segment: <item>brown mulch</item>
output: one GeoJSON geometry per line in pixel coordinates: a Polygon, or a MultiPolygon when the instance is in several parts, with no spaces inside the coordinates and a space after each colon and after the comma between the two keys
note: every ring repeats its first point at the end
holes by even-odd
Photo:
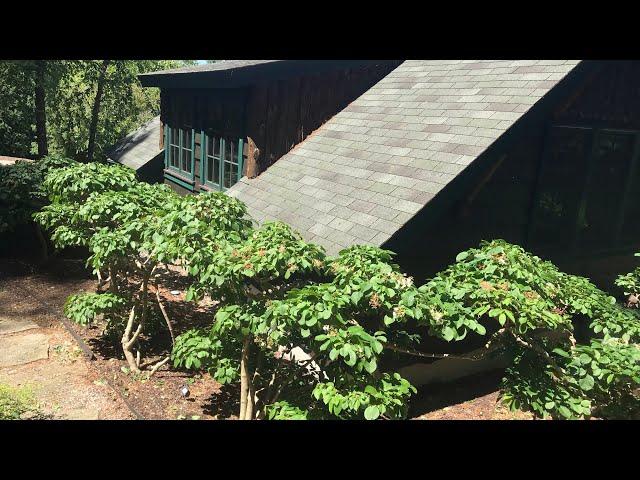
{"type": "MultiPolygon", "coordinates": [[[[106,388],[108,383],[118,390],[132,410],[129,418],[160,419],[235,419],[237,414],[238,395],[237,387],[220,385],[208,375],[195,375],[191,372],[178,371],[167,365],[160,368],[148,381],[144,372],[138,376],[128,372],[118,344],[106,342],[102,335],[104,325],[99,323],[87,329],[72,323],[71,327],[89,346],[97,358],[89,364],[86,376],[91,383],[106,388]],[[191,394],[186,399],[181,396],[180,387],[188,385],[191,394]]],[[[35,267],[33,263],[10,260],[0,260],[0,289],[10,290],[13,308],[18,307],[42,327],[63,329],[59,320],[62,315],[62,308],[68,295],[82,291],[96,291],[97,283],[84,266],[84,261],[65,259],[53,259],[46,268],[35,267]]],[[[520,412],[511,413],[498,402],[498,387],[502,372],[491,372],[448,383],[423,387],[412,399],[409,418],[424,420],[482,420],[531,419],[530,415],[520,412]]],[[[173,322],[176,336],[189,327],[209,325],[214,312],[211,304],[197,308],[183,302],[186,286],[176,272],[162,272],[170,280],[171,289],[161,289],[162,301],[170,317],[181,322],[173,322]],[[178,295],[170,294],[173,289],[180,291],[178,295]]],[[[153,344],[143,342],[142,364],[160,361],[170,352],[171,339],[166,327],[155,335],[153,344]]],[[[123,418],[121,412],[111,418],[123,418]]],[[[5,310],[11,307],[4,305],[5,310]]]]}
{"type": "MultiPolygon", "coordinates": [[[[144,372],[138,376],[128,372],[127,364],[117,343],[105,341],[102,335],[104,324],[99,322],[95,325],[87,328],[67,322],[75,333],[89,346],[96,358],[89,363],[90,380],[96,385],[111,385],[117,388],[132,409],[131,416],[146,419],[201,419],[236,418],[236,405],[238,396],[233,387],[223,387],[209,376],[177,371],[164,364],[148,381],[144,372]],[[189,398],[183,398],[179,390],[185,385],[190,389],[189,398]]],[[[65,301],[69,295],[83,291],[96,291],[97,282],[84,267],[84,261],[69,259],[54,258],[46,267],[39,267],[28,261],[0,260],[0,287],[8,301],[4,301],[3,311],[14,311],[27,316],[42,327],[63,329],[60,319],[65,301]]],[[[180,329],[173,325],[175,336],[193,326],[210,324],[212,316],[211,305],[198,308],[183,303],[185,285],[180,283],[180,279],[178,275],[170,285],[181,293],[175,296],[168,290],[161,289],[161,298],[170,318],[180,318],[180,329]]],[[[143,352],[142,363],[154,363],[166,357],[171,347],[171,337],[165,326],[163,331],[156,335],[154,344],[142,343],[149,349],[143,352]]],[[[169,278],[171,273],[163,272],[169,278]]]]}
{"type": "Polygon", "coordinates": [[[417,420],[529,420],[533,418],[530,414],[521,411],[511,412],[499,401],[499,384],[503,375],[503,371],[495,371],[470,376],[462,379],[444,384],[435,384],[426,386],[420,389],[417,395],[412,398],[411,404],[410,417],[417,420]]]}

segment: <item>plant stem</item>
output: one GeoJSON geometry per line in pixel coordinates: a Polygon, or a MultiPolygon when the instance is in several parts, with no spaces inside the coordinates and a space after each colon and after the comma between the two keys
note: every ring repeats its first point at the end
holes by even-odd
{"type": "Polygon", "coordinates": [[[244,338],[243,342],[241,358],[241,389],[240,408],[239,419],[244,420],[246,415],[248,395],[248,363],[250,340],[249,336],[244,338]]]}

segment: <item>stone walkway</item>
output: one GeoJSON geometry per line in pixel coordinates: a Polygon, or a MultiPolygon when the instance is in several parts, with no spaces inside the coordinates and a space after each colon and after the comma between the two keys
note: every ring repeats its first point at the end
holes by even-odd
{"type": "Polygon", "coordinates": [[[32,391],[41,411],[47,418],[83,420],[110,419],[131,419],[131,413],[121,400],[85,357],[73,338],[51,312],[44,310],[22,293],[26,286],[21,278],[0,282],[0,382],[15,387],[27,387],[32,391]]]}

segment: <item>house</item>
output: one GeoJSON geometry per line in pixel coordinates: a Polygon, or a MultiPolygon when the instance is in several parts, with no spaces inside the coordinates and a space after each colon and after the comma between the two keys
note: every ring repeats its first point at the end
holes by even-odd
{"type": "Polygon", "coordinates": [[[503,238],[552,260],[567,271],[587,275],[609,288],[613,276],[634,266],[631,253],[640,250],[640,165],[640,61],[512,61],[440,60],[392,62],[356,61],[290,61],[232,61],[140,75],[141,85],[161,88],[160,146],[164,149],[164,180],[180,192],[194,192],[219,189],[244,201],[255,220],[280,219],[292,225],[308,240],[323,245],[331,255],[349,245],[361,243],[392,249],[405,270],[421,279],[452,262],[459,251],[477,245],[481,239],[503,238]]]}
{"type": "Polygon", "coordinates": [[[163,178],[162,171],[164,163],[164,151],[160,140],[162,136],[161,132],[160,115],[147,122],[138,130],[128,135],[115,145],[108,149],[105,153],[109,162],[121,164],[136,170],[138,179],[152,183],[163,183],[163,178]]]}

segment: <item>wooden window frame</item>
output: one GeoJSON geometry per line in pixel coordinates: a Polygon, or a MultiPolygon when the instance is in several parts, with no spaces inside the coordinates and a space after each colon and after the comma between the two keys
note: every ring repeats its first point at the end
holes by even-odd
{"type": "MultiPolygon", "coordinates": [[[[548,124],[545,136],[543,150],[535,187],[534,201],[532,206],[534,210],[539,203],[542,184],[544,177],[544,170],[551,154],[551,131],[555,128],[580,129],[589,131],[589,143],[587,151],[585,179],[582,185],[580,198],[575,219],[568,253],[573,257],[589,256],[619,252],[626,252],[630,246],[621,244],[621,237],[627,207],[635,173],[640,166],[640,130],[611,128],[598,124],[548,124]],[[582,213],[586,210],[590,183],[597,180],[593,178],[596,160],[596,149],[601,133],[626,134],[633,135],[633,145],[629,168],[620,205],[615,213],[617,219],[610,247],[591,251],[583,251],[579,249],[578,244],[580,227],[579,222],[582,213]]],[[[527,246],[536,247],[532,243],[533,234],[537,226],[538,216],[532,211],[532,219],[529,225],[527,236],[527,246]]]]}
{"type": "Polygon", "coordinates": [[[203,129],[201,132],[201,159],[200,163],[201,169],[200,175],[202,184],[209,189],[222,191],[224,192],[241,180],[244,164],[244,139],[240,138],[235,142],[237,150],[235,161],[229,161],[226,157],[226,144],[229,139],[225,137],[207,133],[203,129]],[[236,181],[228,187],[224,187],[225,164],[229,163],[238,167],[238,173],[236,181]],[[218,183],[208,180],[209,160],[210,158],[219,165],[219,176],[218,183]],[[220,151],[219,156],[209,155],[208,147],[210,138],[214,138],[219,144],[220,151]]]}
{"type": "MultiPolygon", "coordinates": [[[[187,128],[173,127],[169,125],[165,125],[165,170],[173,174],[175,173],[179,179],[188,179],[192,182],[195,182],[195,130],[187,128]],[[190,172],[181,168],[182,164],[183,150],[190,151],[190,157],[189,161],[190,167],[190,172]],[[191,130],[191,144],[189,149],[183,145],[183,131],[191,130]],[[178,147],[177,163],[178,167],[171,164],[172,157],[171,154],[172,147],[178,147]],[[178,131],[178,144],[171,143],[172,136],[171,132],[178,131]]],[[[173,177],[168,179],[173,181],[173,177]]]]}

